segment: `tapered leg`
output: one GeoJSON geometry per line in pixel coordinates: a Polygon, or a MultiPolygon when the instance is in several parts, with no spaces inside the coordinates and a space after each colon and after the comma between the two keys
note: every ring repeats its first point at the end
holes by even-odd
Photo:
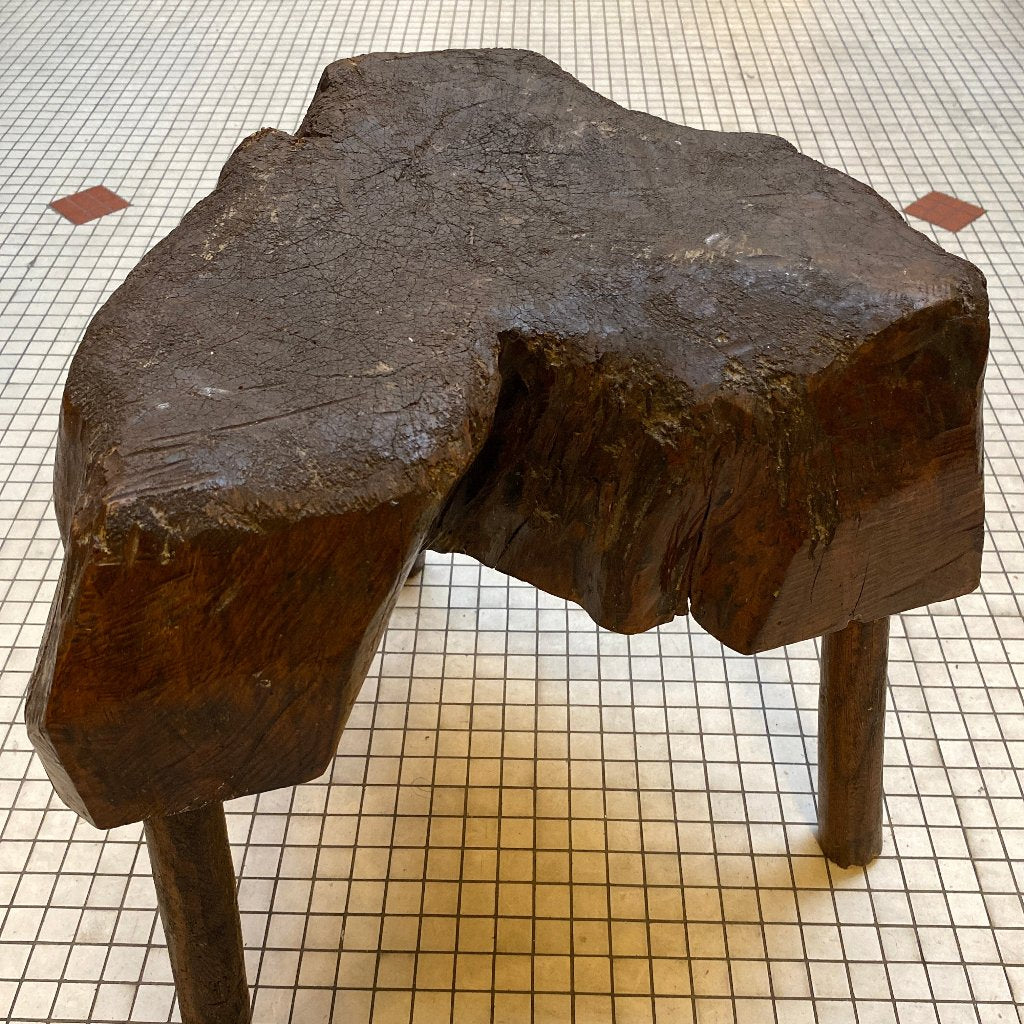
{"type": "Polygon", "coordinates": [[[415,560],[409,572],[407,579],[413,579],[419,575],[423,570],[425,563],[425,551],[420,551],[415,560]]]}
{"type": "Polygon", "coordinates": [[[823,637],[818,727],[819,843],[828,858],[843,867],[866,864],[881,852],[882,788],[885,703],[889,622],[886,617],[866,623],[855,623],[823,637]]]}
{"type": "Polygon", "coordinates": [[[247,1024],[250,1020],[250,998],[247,984],[233,870],[222,803],[214,803],[189,812],[146,820],[145,830],[163,925],[166,936],[183,1024],[247,1024]]]}

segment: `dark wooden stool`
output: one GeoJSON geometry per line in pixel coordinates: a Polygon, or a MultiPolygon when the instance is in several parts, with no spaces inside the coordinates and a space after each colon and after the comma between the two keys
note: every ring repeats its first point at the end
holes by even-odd
{"type": "Polygon", "coordinates": [[[875,192],[767,135],[701,132],[618,107],[531,52],[489,50],[358,57],[328,66],[297,134],[265,129],[242,142],[215,189],[145,258],[92,321],[70,371],[63,402],[54,486],[66,560],[28,700],[28,729],[60,797],[99,828],[143,819],[185,1024],[237,1024],[250,1012],[222,801],[311,779],[326,769],[402,584],[423,548],[463,553],[582,605],[604,628],[636,633],[688,612],[730,648],[747,653],[824,635],[819,750],[821,846],[839,865],[864,864],[879,852],[888,615],[969,592],[978,584],[983,525],[979,398],[989,328],[983,275],[916,232],[875,192]]]}

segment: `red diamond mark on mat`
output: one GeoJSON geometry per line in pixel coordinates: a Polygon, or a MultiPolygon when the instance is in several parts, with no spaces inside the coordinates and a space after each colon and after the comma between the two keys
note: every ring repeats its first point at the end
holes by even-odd
{"type": "Polygon", "coordinates": [[[933,191],[906,207],[904,212],[955,233],[985,213],[982,208],[942,193],[933,191]]]}
{"type": "Polygon", "coordinates": [[[80,225],[108,214],[129,207],[129,203],[102,185],[98,185],[87,189],[76,194],[61,198],[50,203],[53,209],[76,225],[80,225]]]}

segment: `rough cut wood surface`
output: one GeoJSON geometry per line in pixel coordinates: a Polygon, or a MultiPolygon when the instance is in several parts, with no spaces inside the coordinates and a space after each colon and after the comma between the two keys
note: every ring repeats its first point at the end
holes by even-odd
{"type": "Polygon", "coordinates": [[[30,730],[64,799],[101,826],[312,778],[326,766],[400,587],[421,547],[460,551],[582,605],[606,628],[638,632],[686,612],[737,651],[761,650],[969,591],[977,583],[983,529],[978,398],[987,342],[987,303],[982,273],[915,232],[872,190],[768,135],[701,132],[616,106],[533,52],[489,50],[366,56],[329,65],[296,134],[266,128],[243,141],[214,190],[145,258],[93,320],[70,371],[62,411],[55,491],[67,562],[30,697],[30,730]]]}

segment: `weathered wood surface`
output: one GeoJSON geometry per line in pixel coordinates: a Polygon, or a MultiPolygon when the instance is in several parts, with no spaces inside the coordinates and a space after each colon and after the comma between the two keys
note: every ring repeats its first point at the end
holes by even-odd
{"type": "Polygon", "coordinates": [[[606,628],[639,632],[687,611],[735,650],[762,650],[963,593],[977,585],[982,537],[979,395],[987,342],[987,302],[982,274],[913,230],[872,190],[770,136],[696,131],[616,106],[535,53],[494,50],[365,56],[329,66],[296,135],[266,128],[241,143],[214,190],[145,258],[93,320],[70,371],[62,411],[55,494],[67,560],[29,699],[29,729],[63,798],[102,827],[309,779],[327,766],[400,587],[422,547],[460,551],[582,605],[606,628]]]}
{"type": "Polygon", "coordinates": [[[819,844],[827,857],[843,867],[867,864],[881,852],[882,838],[884,725],[886,700],[889,619],[885,618],[867,623],[852,622],[843,629],[824,636],[822,644],[818,726],[818,788],[819,844]]]}
{"type": "Polygon", "coordinates": [[[223,805],[215,803],[170,817],[149,818],[145,823],[145,835],[183,1024],[249,1024],[250,1004],[233,870],[223,805]]]}

